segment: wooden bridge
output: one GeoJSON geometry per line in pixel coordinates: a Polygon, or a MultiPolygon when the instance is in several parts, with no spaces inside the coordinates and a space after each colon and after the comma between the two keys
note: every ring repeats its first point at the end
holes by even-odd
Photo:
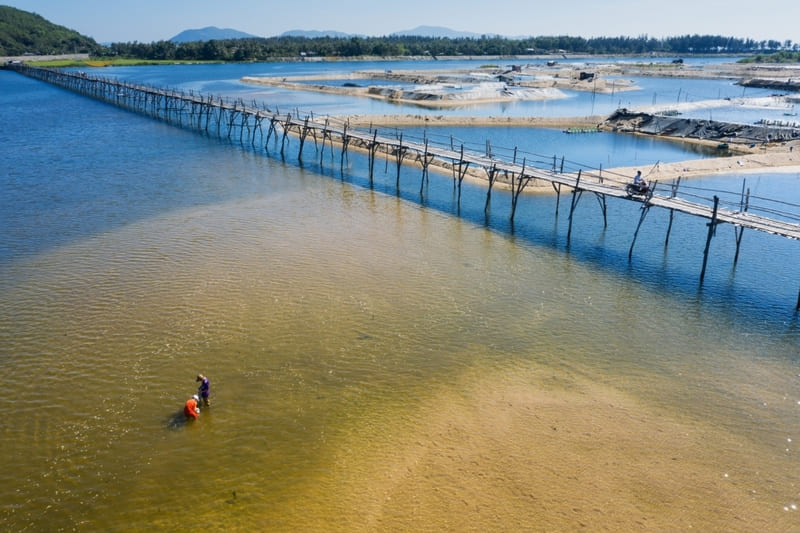
{"type": "MultiPolygon", "coordinates": [[[[451,171],[460,204],[462,180],[469,174],[483,176],[487,182],[485,210],[489,208],[493,186],[500,180],[511,190],[510,218],[513,223],[519,196],[532,182],[549,182],[558,196],[564,187],[572,194],[567,241],[571,236],[573,213],[583,193],[596,194],[606,223],[606,198],[611,196],[641,203],[641,214],[629,251],[631,257],[639,230],[650,208],[656,207],[670,210],[670,219],[666,240],[668,244],[674,212],[679,212],[708,219],[708,233],[700,278],[703,283],[711,240],[718,224],[728,223],[734,226],[736,233],[735,265],[744,229],[750,229],[800,241],[800,224],[790,221],[798,219],[799,214],[768,210],[776,218],[754,214],[748,192],[743,189],[735,205],[730,207],[721,206],[717,195],[700,202],[690,201],[679,196],[680,179],[664,188],[655,183],[647,195],[629,195],[625,189],[631,178],[598,169],[581,168],[565,170],[565,161],[524,154],[516,149],[507,157],[498,157],[488,144],[483,153],[449,143],[435,143],[426,138],[419,140],[404,139],[402,132],[391,135],[379,135],[378,131],[350,128],[348,122],[328,117],[314,117],[312,112],[301,118],[299,112],[283,114],[262,104],[213,97],[181,91],[150,87],[118,80],[89,76],[85,73],[18,65],[4,67],[27,76],[190,129],[267,149],[274,134],[275,145],[280,137],[280,154],[285,155],[287,136],[299,138],[298,158],[302,160],[304,143],[313,138],[321,163],[327,142],[332,156],[338,147],[342,168],[350,146],[363,151],[369,159],[369,179],[372,184],[375,159],[379,156],[395,163],[398,188],[403,164],[414,164],[422,168],[421,193],[431,166],[451,171]]],[[[800,310],[800,292],[795,308],[800,310]]]]}

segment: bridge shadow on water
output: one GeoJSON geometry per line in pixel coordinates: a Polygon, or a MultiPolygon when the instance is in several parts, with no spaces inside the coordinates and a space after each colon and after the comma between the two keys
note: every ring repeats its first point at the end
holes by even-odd
{"type": "Polygon", "coordinates": [[[791,266],[764,264],[764,254],[776,247],[786,249],[792,259],[798,256],[790,240],[753,231],[748,233],[738,261],[734,264],[735,249],[732,225],[720,224],[711,245],[707,269],[702,285],[700,279],[708,228],[706,219],[676,213],[671,228],[668,210],[650,209],[635,241],[634,236],[643,204],[625,199],[606,197],[607,214],[606,218],[593,193],[580,194],[571,217],[572,192],[521,195],[513,223],[511,219],[511,192],[493,188],[490,202],[486,205],[487,186],[463,181],[459,200],[457,180],[443,173],[429,172],[425,178],[421,168],[402,165],[398,184],[396,163],[376,159],[371,180],[367,154],[348,152],[343,161],[339,152],[319,154],[313,143],[305,145],[301,159],[297,157],[296,146],[286,147],[282,156],[277,145],[266,150],[267,156],[321,175],[446,214],[487,229],[525,247],[542,247],[567,254],[571,259],[595,269],[631,279],[649,289],[698,307],[704,316],[719,312],[744,325],[767,321],[797,333],[798,317],[795,310],[798,280],[793,278],[791,266]]]}

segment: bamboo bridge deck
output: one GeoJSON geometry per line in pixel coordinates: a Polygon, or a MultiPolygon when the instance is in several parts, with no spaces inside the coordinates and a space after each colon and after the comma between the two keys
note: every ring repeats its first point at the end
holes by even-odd
{"type": "MultiPolygon", "coordinates": [[[[596,169],[582,169],[566,173],[554,157],[552,161],[519,159],[516,147],[512,157],[502,158],[487,150],[481,153],[459,146],[404,139],[402,135],[379,135],[378,131],[350,128],[347,122],[328,117],[300,116],[259,105],[185,92],[145,86],[113,79],[92,77],[83,73],[15,64],[4,67],[30,77],[187,128],[224,138],[267,148],[272,135],[280,139],[280,152],[283,157],[288,134],[299,139],[298,158],[302,160],[304,142],[313,137],[321,161],[327,141],[332,155],[337,147],[343,163],[349,146],[360,148],[369,158],[369,178],[372,183],[374,163],[377,155],[396,162],[398,187],[401,167],[409,161],[422,168],[422,182],[427,178],[429,166],[449,168],[458,187],[458,202],[461,197],[461,183],[469,171],[482,173],[486,179],[486,210],[489,205],[493,186],[500,178],[511,190],[511,218],[513,222],[519,196],[532,181],[550,183],[558,195],[564,187],[572,194],[567,240],[571,234],[573,212],[583,192],[597,195],[606,221],[605,198],[612,197],[641,203],[641,217],[628,254],[632,254],[637,234],[649,209],[655,207],[670,210],[670,228],[673,213],[678,212],[707,219],[709,228],[700,280],[702,285],[711,239],[718,224],[729,223],[737,230],[736,258],[743,231],[749,229],[800,241],[800,224],[789,221],[798,218],[798,214],[768,210],[775,218],[754,214],[745,190],[734,207],[721,206],[717,195],[698,203],[678,196],[680,181],[663,187],[656,183],[648,195],[629,195],[625,189],[631,178],[596,169]]],[[[800,309],[799,296],[796,309],[800,309]]]]}

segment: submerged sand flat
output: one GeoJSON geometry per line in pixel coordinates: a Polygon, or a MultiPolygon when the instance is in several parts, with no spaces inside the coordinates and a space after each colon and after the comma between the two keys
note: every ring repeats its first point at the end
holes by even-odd
{"type": "MultiPolygon", "coordinates": [[[[503,530],[564,531],[582,528],[592,531],[684,531],[693,529],[717,531],[733,527],[745,531],[785,531],[794,516],[781,511],[760,473],[741,467],[748,464],[752,448],[742,437],[700,421],[676,416],[644,405],[619,390],[587,380],[535,372],[524,377],[501,373],[467,377],[459,389],[442,391],[405,431],[388,436],[379,431],[368,439],[359,438],[341,445],[335,476],[319,479],[319,500],[334,508],[336,520],[303,526],[344,531],[490,531],[503,530]]],[[[792,482],[795,474],[787,472],[770,480],[776,487],[792,482]]]]}

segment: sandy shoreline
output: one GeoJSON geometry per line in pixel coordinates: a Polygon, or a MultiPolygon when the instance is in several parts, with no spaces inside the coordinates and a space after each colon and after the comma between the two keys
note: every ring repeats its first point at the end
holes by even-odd
{"type": "MultiPolygon", "coordinates": [[[[633,84],[612,80],[609,84],[604,76],[624,75],[705,78],[741,80],[756,78],[781,79],[787,75],[787,69],[781,65],[727,64],[688,66],[681,64],[643,63],[563,66],[519,65],[512,68],[524,74],[522,82],[511,82],[512,88],[490,83],[484,90],[465,89],[458,85],[459,80],[480,85],[487,79],[501,79],[510,72],[509,67],[487,66],[471,71],[457,70],[427,71],[362,71],[345,74],[307,76],[243,78],[242,82],[303,91],[311,91],[374,98],[414,104],[431,110],[412,114],[366,115],[351,115],[331,117],[335,121],[361,128],[417,126],[447,126],[571,128],[602,128],[608,116],[553,117],[455,116],[434,113],[433,109],[469,104],[492,103],[522,99],[558,98],[561,89],[606,92],[635,89],[633,84]],[[379,84],[388,80],[416,84],[413,90],[396,90],[372,86],[360,86],[365,80],[379,84]],[[355,79],[358,83],[334,85],[323,82],[355,79]],[[548,92],[530,92],[531,88],[552,91],[548,92]]],[[[800,138],[787,141],[762,143],[731,142],[728,156],[667,163],[656,162],[650,169],[642,169],[650,181],[668,182],[678,178],[686,179],[718,174],[735,174],[759,172],[800,172],[800,138]]],[[[716,140],[637,133],[629,133],[715,147],[721,142],[716,140]]],[[[768,106],[785,104],[778,97],[743,99],[738,105],[768,106]]],[[[637,167],[603,169],[610,174],[625,176],[636,174],[637,167]]],[[[529,192],[553,192],[549,183],[531,183],[529,192]]],[[[719,101],[701,101],[682,105],[683,108],[720,105],[719,101]]],[[[472,170],[468,177],[472,180],[486,182],[485,170],[472,170]]],[[[452,170],[448,162],[437,162],[431,165],[437,171],[450,174],[452,170]]],[[[656,113],[664,110],[658,107],[636,110],[645,113],[656,113]]],[[[498,187],[508,186],[498,181],[498,187]]]]}
{"type": "MultiPolygon", "coordinates": [[[[732,150],[740,153],[724,157],[712,157],[668,163],[656,162],[646,167],[620,167],[604,169],[605,174],[621,176],[634,176],[637,170],[642,170],[648,180],[666,183],[678,178],[687,179],[724,174],[739,174],[763,172],[776,173],[800,173],[800,140],[752,147],[748,145],[735,146],[732,150]]],[[[423,126],[427,125],[446,126],[487,126],[560,128],[598,126],[605,118],[601,116],[573,117],[465,117],[415,114],[411,115],[353,115],[336,117],[337,121],[346,121],[351,125],[359,127],[423,126]]],[[[533,180],[526,190],[533,193],[553,193],[553,189],[549,182],[541,182],[533,180]]],[[[470,169],[467,178],[476,183],[486,183],[488,178],[482,169],[470,169]]],[[[434,162],[430,168],[450,176],[453,167],[447,162],[434,162]]],[[[716,142],[685,138],[675,141],[702,145],[715,146],[716,142]]],[[[494,185],[500,188],[510,188],[499,178],[494,185]]]]}

